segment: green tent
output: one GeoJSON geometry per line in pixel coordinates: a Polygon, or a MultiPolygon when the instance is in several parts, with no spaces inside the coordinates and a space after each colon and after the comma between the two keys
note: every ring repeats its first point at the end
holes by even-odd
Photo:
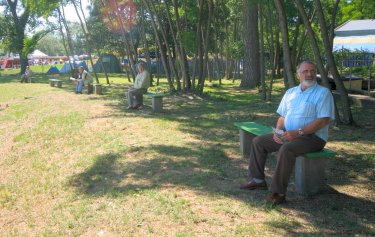
{"type": "Polygon", "coordinates": [[[122,72],[119,60],[113,55],[111,54],[103,54],[103,56],[102,54],[96,63],[95,63],[93,68],[95,71],[96,72],[100,72],[100,73],[104,72],[103,69],[102,65],[99,63],[102,62],[106,72],[111,73],[120,73],[122,72]]]}

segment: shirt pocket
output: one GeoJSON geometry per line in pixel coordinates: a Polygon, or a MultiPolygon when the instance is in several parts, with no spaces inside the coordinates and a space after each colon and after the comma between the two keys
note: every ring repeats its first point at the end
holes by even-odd
{"type": "Polygon", "coordinates": [[[300,118],[311,118],[316,116],[316,105],[312,103],[306,102],[301,102],[293,108],[291,108],[292,110],[291,112],[296,116],[300,118]]]}

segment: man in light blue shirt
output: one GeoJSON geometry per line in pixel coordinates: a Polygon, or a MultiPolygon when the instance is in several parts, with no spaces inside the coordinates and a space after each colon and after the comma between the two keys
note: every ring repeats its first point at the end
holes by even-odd
{"type": "Polygon", "coordinates": [[[328,127],[330,120],[334,120],[334,104],[332,95],[330,90],[317,84],[316,77],[316,65],[308,60],[300,63],[297,69],[298,77],[300,81],[300,85],[289,89],[285,94],[276,112],[280,115],[273,133],[253,138],[250,155],[249,170],[250,181],[240,186],[241,189],[267,189],[264,172],[265,165],[268,153],[278,151],[276,168],[270,188],[272,194],[267,197],[267,201],[274,204],[279,204],[285,202],[285,196],[289,179],[297,157],[298,156],[306,153],[319,151],[324,148],[328,138],[328,127]]]}

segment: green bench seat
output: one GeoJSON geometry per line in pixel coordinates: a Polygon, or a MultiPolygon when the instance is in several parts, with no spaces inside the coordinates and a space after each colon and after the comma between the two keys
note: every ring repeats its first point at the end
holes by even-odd
{"type": "MultiPolygon", "coordinates": [[[[336,153],[335,151],[324,148],[323,150],[317,152],[307,153],[303,155],[297,157],[295,168],[295,187],[297,192],[303,194],[314,194],[320,191],[323,187],[325,182],[324,178],[325,170],[325,162],[326,158],[335,157],[336,153]]],[[[248,158],[250,153],[252,139],[257,136],[267,134],[272,132],[272,128],[267,126],[262,125],[254,122],[237,122],[233,125],[238,128],[240,132],[240,148],[243,156],[248,158]]]]}

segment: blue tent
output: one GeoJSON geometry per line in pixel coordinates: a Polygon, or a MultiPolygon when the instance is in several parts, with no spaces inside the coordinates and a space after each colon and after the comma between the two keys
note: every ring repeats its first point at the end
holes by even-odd
{"type": "MultiPolygon", "coordinates": [[[[78,69],[81,66],[83,66],[86,71],[89,71],[87,65],[84,61],[75,61],[74,65],[74,69],[78,69]]],[[[60,70],[60,73],[69,73],[71,70],[70,65],[67,61],[60,70]]],[[[71,63],[73,64],[73,62],[71,63]]]]}
{"type": "Polygon", "coordinates": [[[60,72],[58,68],[55,66],[51,66],[47,72],[47,74],[55,74],[60,72]]]}

